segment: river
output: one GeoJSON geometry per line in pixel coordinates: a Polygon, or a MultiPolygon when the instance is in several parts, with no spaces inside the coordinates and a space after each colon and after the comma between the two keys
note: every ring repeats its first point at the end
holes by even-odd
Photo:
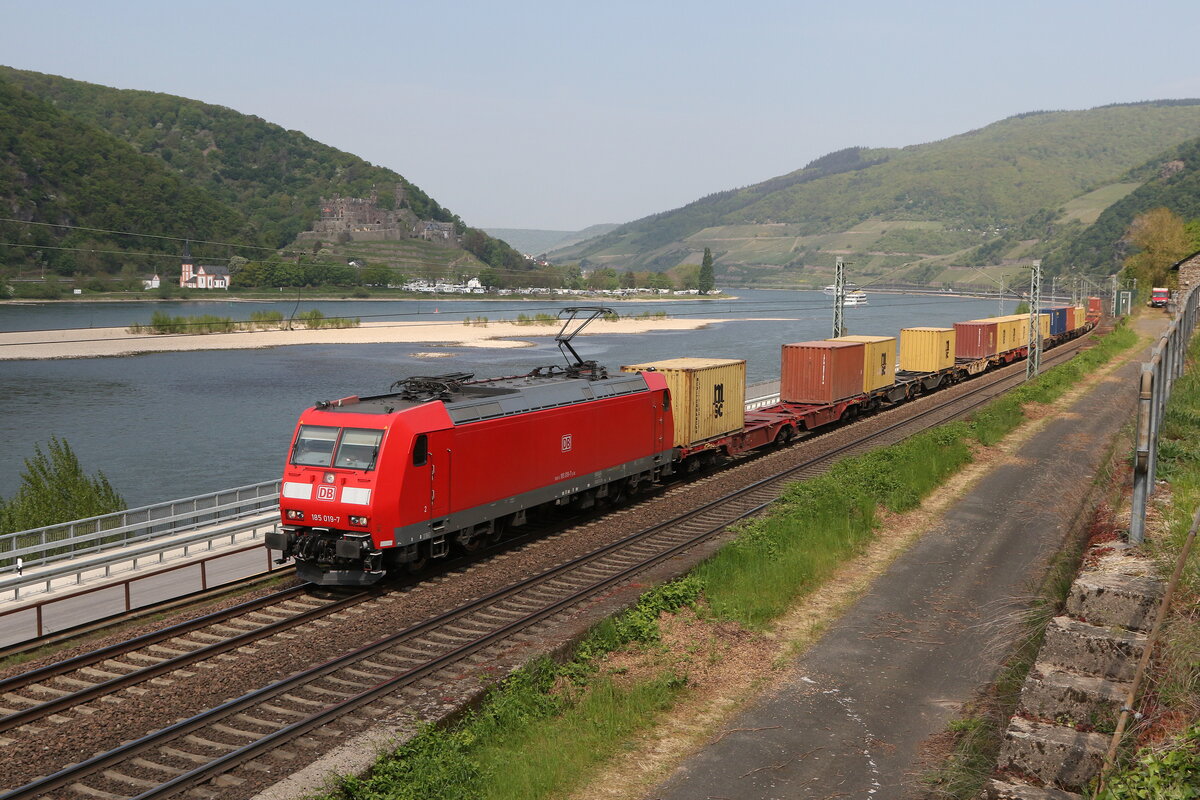
{"type": "MultiPolygon", "coordinates": [[[[102,471],[132,507],[277,478],[297,415],[316,400],[385,392],[393,381],[408,375],[467,371],[483,377],[523,373],[537,365],[563,362],[552,339],[540,338],[532,347],[507,350],[391,344],[283,347],[274,349],[167,353],[115,358],[0,362],[0,392],[7,401],[0,428],[0,497],[8,497],[19,486],[24,460],[53,435],[68,441],[88,472],[102,471]],[[429,360],[414,353],[445,352],[449,356],[429,360]]],[[[736,290],[738,299],[613,304],[621,314],[663,310],[674,316],[748,319],[694,331],[579,337],[573,344],[583,357],[610,367],[684,355],[747,359],[748,381],[758,382],[779,376],[779,344],[828,337],[831,320],[830,299],[817,291],[736,290]]],[[[0,331],[119,326],[148,321],[156,309],[176,315],[214,314],[245,320],[254,309],[291,312],[296,303],[165,302],[0,304],[0,331]]],[[[870,294],[870,305],[845,310],[850,333],[895,336],[903,326],[938,325],[998,314],[997,301],[951,297],[870,294]]],[[[491,319],[514,318],[519,313],[552,313],[571,303],[550,301],[429,300],[303,302],[299,309],[318,308],[327,316],[358,316],[365,320],[454,318],[484,315],[491,319]]]]}

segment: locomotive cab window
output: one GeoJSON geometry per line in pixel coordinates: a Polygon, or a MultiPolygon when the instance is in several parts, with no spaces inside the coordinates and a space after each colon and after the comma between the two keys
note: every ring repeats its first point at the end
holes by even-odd
{"type": "Polygon", "coordinates": [[[369,470],[374,468],[383,435],[383,430],[361,429],[346,429],[343,433],[337,449],[337,455],[334,463],[334,467],[369,470]]]}
{"type": "Polygon", "coordinates": [[[297,435],[292,454],[291,463],[295,465],[308,466],[330,466],[337,437],[339,432],[338,428],[320,426],[302,425],[297,435]]]}
{"type": "Polygon", "coordinates": [[[413,455],[413,466],[422,466],[426,464],[428,459],[428,440],[426,434],[422,434],[417,436],[414,442],[413,455]]]}
{"type": "Polygon", "coordinates": [[[670,410],[671,406],[671,400],[669,391],[663,390],[663,396],[662,407],[664,411],[670,410]]]}

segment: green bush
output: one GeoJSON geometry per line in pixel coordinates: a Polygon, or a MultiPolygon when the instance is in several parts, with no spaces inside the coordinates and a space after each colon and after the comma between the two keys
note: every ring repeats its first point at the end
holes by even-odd
{"type": "Polygon", "coordinates": [[[1111,776],[1097,800],[1197,800],[1200,796],[1200,724],[1195,724],[1167,747],[1145,748],[1140,752],[1135,763],[1111,776]]]}
{"type": "Polygon", "coordinates": [[[10,533],[105,514],[126,508],[125,502],[101,472],[92,477],[86,475],[78,458],[66,441],[52,436],[44,450],[36,445],[34,455],[24,461],[25,468],[17,491],[6,501],[0,498],[0,533],[10,533]]]}
{"type": "Polygon", "coordinates": [[[21,282],[13,284],[13,297],[17,299],[58,299],[63,296],[64,290],[60,283],[55,278],[48,278],[43,283],[21,282]]]}
{"type": "Polygon", "coordinates": [[[260,329],[277,328],[281,326],[283,321],[283,316],[282,312],[275,310],[263,310],[252,312],[250,316],[251,327],[260,329]]]}

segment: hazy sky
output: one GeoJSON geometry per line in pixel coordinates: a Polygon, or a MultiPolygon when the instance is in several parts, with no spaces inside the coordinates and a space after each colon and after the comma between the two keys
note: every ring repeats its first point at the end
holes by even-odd
{"type": "Polygon", "coordinates": [[[1116,102],[1200,96],[1200,67],[1189,41],[1200,28],[1200,3],[1195,0],[947,2],[652,2],[362,2],[146,1],[106,2],[0,0],[0,63],[102,84],[182,95],[257,115],[399,172],[475,226],[576,229],[595,223],[622,222],[682,205],[706,194],[784,174],[827,152],[852,145],[901,146],[944,138],[1027,110],[1084,108],[1116,102]]]}

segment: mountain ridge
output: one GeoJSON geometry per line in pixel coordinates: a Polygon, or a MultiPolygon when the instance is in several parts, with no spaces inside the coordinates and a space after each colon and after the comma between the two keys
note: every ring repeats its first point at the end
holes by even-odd
{"type": "MultiPolygon", "coordinates": [[[[288,245],[318,217],[321,198],[333,196],[364,197],[374,191],[387,203],[400,185],[404,203],[421,219],[454,223],[462,235],[465,248],[491,266],[506,269],[525,269],[525,260],[510,247],[468,226],[454,214],[398,173],[319,142],[298,131],[291,131],[259,117],[221,106],[158,92],[115,88],[0,65],[0,80],[48,104],[60,113],[122,142],[140,157],[154,159],[223,206],[234,209],[248,221],[254,231],[247,244],[277,249],[288,245]]],[[[187,225],[179,222],[174,235],[192,237],[187,225]]],[[[38,216],[37,208],[26,207],[28,215],[38,216]]]]}
{"type": "Polygon", "coordinates": [[[558,258],[594,265],[663,270],[693,262],[704,247],[712,247],[719,273],[727,280],[752,277],[751,272],[810,271],[815,282],[824,279],[835,255],[852,255],[878,273],[913,263],[942,259],[954,253],[968,254],[1009,230],[1027,224],[1035,215],[1116,182],[1119,176],[1194,135],[1200,127],[1200,100],[1185,99],[1114,104],[1085,110],[1026,112],[938,141],[887,149],[847,148],[825,155],[798,170],[746,187],[714,193],[681,207],[632,221],[603,236],[554,254],[558,258]],[[816,168],[837,166],[820,175],[816,168]]]}

